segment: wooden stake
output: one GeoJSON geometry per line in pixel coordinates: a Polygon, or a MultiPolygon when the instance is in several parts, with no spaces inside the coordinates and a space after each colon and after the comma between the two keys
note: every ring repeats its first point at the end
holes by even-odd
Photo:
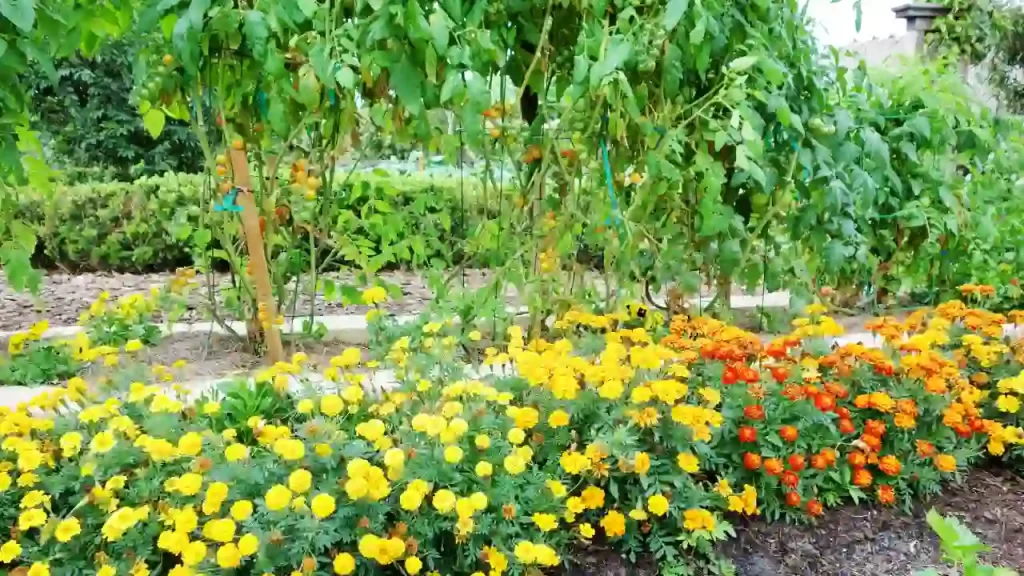
{"type": "Polygon", "coordinates": [[[280,334],[275,323],[278,313],[273,294],[262,234],[259,225],[259,211],[252,193],[251,178],[245,151],[232,149],[230,155],[234,178],[234,186],[239,189],[235,202],[243,209],[240,215],[244,235],[251,265],[251,277],[256,291],[258,303],[262,305],[269,322],[269,328],[264,330],[267,359],[271,365],[284,360],[284,353],[280,334]]]}

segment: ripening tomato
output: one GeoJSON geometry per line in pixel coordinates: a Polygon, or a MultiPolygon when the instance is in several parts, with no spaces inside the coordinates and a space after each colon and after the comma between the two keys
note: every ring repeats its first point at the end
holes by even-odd
{"type": "Polygon", "coordinates": [[[746,443],[755,442],[757,439],[757,430],[750,426],[741,426],[738,431],[738,437],[740,442],[746,443]]]}
{"type": "Polygon", "coordinates": [[[792,454],[788,457],[787,461],[790,469],[795,472],[799,472],[805,469],[806,465],[806,461],[804,456],[800,454],[792,454]]]}
{"type": "Polygon", "coordinates": [[[802,501],[800,495],[794,491],[786,493],[785,500],[786,504],[791,507],[799,507],[802,501]]]}
{"type": "Polygon", "coordinates": [[[794,442],[799,438],[799,433],[796,427],[789,425],[785,425],[779,428],[779,433],[780,437],[785,441],[790,442],[794,442]]]}
{"type": "Polygon", "coordinates": [[[754,453],[748,452],[744,454],[743,460],[744,466],[747,470],[752,471],[760,469],[762,462],[761,456],[754,453]]]}
{"type": "Polygon", "coordinates": [[[749,405],[744,408],[744,416],[751,420],[762,420],[765,414],[763,406],[759,405],[749,405]]]}
{"type": "Polygon", "coordinates": [[[807,504],[807,513],[813,517],[817,517],[822,515],[824,511],[823,505],[816,499],[811,499],[807,504]]]}

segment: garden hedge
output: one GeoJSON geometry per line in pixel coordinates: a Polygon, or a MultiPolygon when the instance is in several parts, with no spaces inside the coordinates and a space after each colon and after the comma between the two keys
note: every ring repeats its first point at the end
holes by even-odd
{"type": "MultiPolygon", "coordinates": [[[[204,193],[203,175],[169,174],[143,178],[130,182],[89,182],[60,186],[52,197],[27,189],[20,190],[17,218],[36,227],[39,236],[36,264],[46,267],[61,267],[77,271],[100,270],[127,272],[167,270],[193,264],[194,234],[201,226],[214,227],[226,225],[225,212],[215,212],[209,191],[204,193]]],[[[358,173],[331,195],[323,193],[320,207],[330,223],[329,236],[380,251],[387,247],[394,253],[393,265],[421,266],[438,259],[449,264],[463,253],[455,249],[466,237],[478,208],[474,186],[467,182],[464,196],[458,179],[392,175],[377,173],[358,173]]],[[[213,234],[213,247],[217,249],[217,234],[213,234]]],[[[306,243],[301,234],[295,240],[306,243]]]]}

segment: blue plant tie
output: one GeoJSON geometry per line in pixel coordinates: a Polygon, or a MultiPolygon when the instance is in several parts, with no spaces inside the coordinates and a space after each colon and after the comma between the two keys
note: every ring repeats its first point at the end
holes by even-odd
{"type": "Polygon", "coordinates": [[[214,205],[214,210],[217,212],[229,212],[238,213],[243,211],[242,207],[236,204],[236,197],[240,189],[236,187],[234,187],[225,194],[221,204],[214,205]]]}

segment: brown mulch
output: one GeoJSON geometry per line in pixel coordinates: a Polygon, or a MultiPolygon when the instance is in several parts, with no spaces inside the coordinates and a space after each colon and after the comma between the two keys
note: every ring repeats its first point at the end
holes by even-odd
{"type": "Polygon", "coordinates": [[[917,506],[911,516],[899,510],[874,506],[849,506],[830,511],[814,525],[799,526],[755,521],[737,527],[737,538],[726,542],[720,551],[735,562],[737,576],[884,576],[912,575],[927,568],[935,568],[942,574],[959,574],[941,560],[938,540],[926,522],[925,515],[932,506],[942,514],[956,516],[993,549],[982,557],[985,562],[1018,570],[1024,569],[1024,481],[1007,471],[978,469],[969,473],[961,484],[947,486],[942,495],[917,506]]]}

